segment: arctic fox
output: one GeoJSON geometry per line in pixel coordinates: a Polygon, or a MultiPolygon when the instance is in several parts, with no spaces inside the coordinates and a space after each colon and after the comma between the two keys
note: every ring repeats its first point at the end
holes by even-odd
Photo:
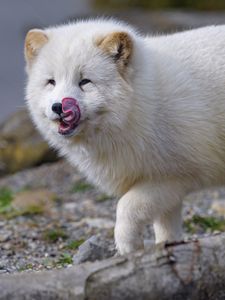
{"type": "Polygon", "coordinates": [[[130,26],[119,21],[97,19],[44,29],[33,29],[28,32],[25,41],[25,55],[27,66],[28,79],[26,93],[27,104],[34,122],[47,141],[84,173],[89,180],[107,192],[121,197],[118,203],[115,230],[115,242],[119,253],[124,254],[143,247],[143,228],[146,223],[153,223],[157,243],[168,240],[179,240],[182,236],[181,206],[183,197],[192,191],[211,186],[225,184],[225,26],[212,26],[164,36],[143,36],[130,26]]]}

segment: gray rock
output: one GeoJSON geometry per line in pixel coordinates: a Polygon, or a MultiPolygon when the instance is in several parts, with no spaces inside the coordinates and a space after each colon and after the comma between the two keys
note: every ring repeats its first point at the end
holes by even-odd
{"type": "Polygon", "coordinates": [[[115,254],[115,250],[111,244],[105,240],[101,240],[98,236],[92,236],[92,237],[85,241],[79,248],[77,254],[74,255],[73,259],[73,263],[75,264],[79,264],[87,261],[91,261],[100,260],[111,257],[115,254]]]}
{"type": "Polygon", "coordinates": [[[153,247],[155,245],[155,241],[151,239],[150,241],[150,239],[146,239],[145,241],[144,239],[144,246],[145,250],[151,249],[151,247],[153,247]]]}
{"type": "Polygon", "coordinates": [[[5,242],[9,240],[11,235],[12,235],[12,232],[7,230],[5,230],[5,231],[0,233],[0,243],[5,242]]]}
{"type": "Polygon", "coordinates": [[[25,110],[20,110],[12,115],[0,125],[0,176],[39,164],[50,161],[54,161],[57,159],[55,151],[50,150],[48,145],[42,138],[33,125],[27,111],[25,110]]]}

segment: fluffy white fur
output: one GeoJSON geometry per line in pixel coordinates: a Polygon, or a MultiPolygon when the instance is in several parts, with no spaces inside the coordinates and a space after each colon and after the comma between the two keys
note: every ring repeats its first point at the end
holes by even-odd
{"type": "Polygon", "coordinates": [[[32,62],[27,58],[28,67],[27,103],[35,124],[48,142],[86,175],[89,180],[109,193],[121,196],[117,209],[117,219],[115,229],[115,240],[118,251],[122,254],[132,251],[143,246],[142,232],[145,223],[153,223],[157,242],[168,240],[176,240],[181,238],[181,212],[182,200],[187,193],[202,188],[225,183],[225,26],[212,26],[170,35],[155,37],[140,36],[131,26],[112,20],[90,20],[43,30],[48,40],[37,52],[32,62]],[[96,45],[96,40],[114,32],[124,32],[128,34],[133,45],[131,58],[122,75],[118,70],[116,62],[106,53],[96,45]],[[81,123],[71,137],[65,137],[58,134],[58,125],[55,121],[56,116],[51,109],[52,104],[60,101],[65,97],[72,97],[78,100],[81,110],[81,123]],[[78,84],[81,76],[92,80],[82,91],[78,84]],[[48,78],[55,78],[56,87],[45,85],[48,78]]]}

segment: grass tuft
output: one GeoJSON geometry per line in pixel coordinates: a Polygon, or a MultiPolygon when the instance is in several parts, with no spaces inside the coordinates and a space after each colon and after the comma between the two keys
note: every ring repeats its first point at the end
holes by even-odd
{"type": "Polygon", "coordinates": [[[11,190],[7,187],[3,187],[1,188],[0,189],[0,213],[4,213],[8,211],[10,208],[11,204],[13,200],[13,194],[11,190]]]}
{"type": "Polygon", "coordinates": [[[72,264],[73,262],[73,260],[72,255],[71,255],[68,253],[62,253],[56,263],[57,265],[61,265],[63,266],[68,264],[72,264]]]}
{"type": "Polygon", "coordinates": [[[4,212],[4,217],[7,219],[12,219],[21,216],[26,216],[28,217],[36,215],[40,215],[44,213],[44,210],[42,206],[34,205],[30,205],[25,208],[21,209],[16,209],[9,206],[7,210],[7,211],[4,212]]]}
{"type": "Polygon", "coordinates": [[[71,190],[72,193],[83,192],[93,189],[93,186],[90,184],[84,181],[77,181],[79,182],[75,183],[71,190]]]}
{"type": "Polygon", "coordinates": [[[204,217],[199,215],[195,215],[190,219],[186,220],[184,223],[184,225],[187,231],[188,232],[192,234],[193,234],[199,231],[203,232],[210,231],[210,232],[217,231],[221,231],[225,230],[225,220],[223,219],[221,219],[211,216],[204,217]]]}
{"type": "Polygon", "coordinates": [[[19,272],[22,272],[28,270],[32,270],[34,267],[35,266],[31,263],[27,263],[25,264],[18,269],[19,272]]]}
{"type": "Polygon", "coordinates": [[[74,250],[78,249],[79,246],[84,243],[85,240],[83,239],[79,239],[81,240],[73,240],[68,243],[65,248],[70,250],[74,250]]]}
{"type": "Polygon", "coordinates": [[[44,239],[49,242],[54,243],[56,243],[58,240],[63,239],[61,240],[65,240],[69,237],[68,236],[64,230],[60,229],[52,229],[50,230],[46,230],[43,234],[44,239]]]}

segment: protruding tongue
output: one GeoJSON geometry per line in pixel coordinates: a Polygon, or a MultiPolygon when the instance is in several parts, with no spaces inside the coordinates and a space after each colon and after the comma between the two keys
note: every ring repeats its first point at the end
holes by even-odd
{"type": "Polygon", "coordinates": [[[66,135],[71,133],[77,126],[79,122],[81,115],[79,106],[76,100],[72,98],[64,98],[62,101],[62,108],[63,114],[61,114],[62,119],[61,120],[59,128],[59,133],[63,135],[66,135]]]}
{"type": "Polygon", "coordinates": [[[80,118],[80,109],[78,105],[76,100],[72,98],[64,98],[62,101],[62,110],[64,114],[63,119],[64,122],[68,124],[72,124],[70,123],[76,124],[79,122],[80,118]]]}

